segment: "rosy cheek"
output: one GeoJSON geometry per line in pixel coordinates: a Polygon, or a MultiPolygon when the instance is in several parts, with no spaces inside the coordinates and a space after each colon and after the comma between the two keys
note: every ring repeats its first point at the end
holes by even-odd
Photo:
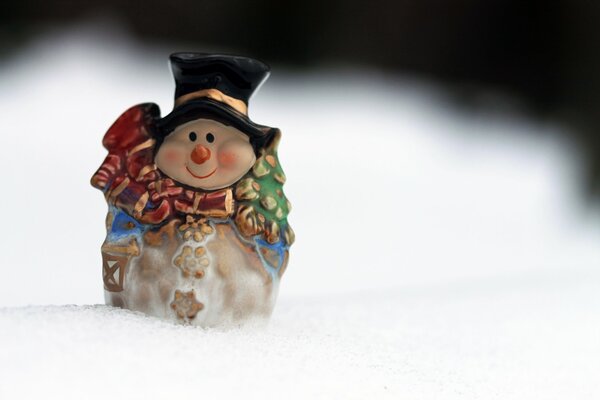
{"type": "Polygon", "coordinates": [[[175,163],[179,161],[181,159],[182,155],[181,153],[175,150],[167,150],[164,155],[164,157],[165,161],[171,163],[175,163]]]}
{"type": "Polygon", "coordinates": [[[237,156],[236,154],[232,152],[223,151],[218,154],[218,158],[219,164],[225,167],[229,167],[234,166],[237,162],[237,156]]]}

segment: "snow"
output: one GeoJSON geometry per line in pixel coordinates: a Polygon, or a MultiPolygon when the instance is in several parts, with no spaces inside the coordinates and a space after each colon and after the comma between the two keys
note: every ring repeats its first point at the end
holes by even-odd
{"type": "Polygon", "coordinates": [[[165,114],[172,106],[172,81],[165,61],[170,49],[140,47],[118,32],[108,39],[90,27],[46,35],[0,66],[0,108],[3,118],[0,151],[4,232],[0,233],[0,399],[74,398],[162,399],[179,395],[215,398],[318,398],[597,399],[600,395],[597,378],[600,367],[600,219],[595,211],[584,208],[578,194],[579,165],[557,122],[536,120],[515,112],[469,111],[451,106],[442,90],[407,78],[388,76],[370,70],[324,69],[304,74],[277,69],[249,106],[253,120],[282,128],[281,160],[289,180],[285,190],[293,205],[290,221],[298,236],[270,326],[222,331],[175,326],[135,313],[103,307],[99,249],[104,235],[105,200],[87,182],[106,154],[99,143],[105,130],[124,109],[139,102],[156,101],[165,114]]]}
{"type": "Polygon", "coordinates": [[[101,306],[37,306],[5,309],[0,314],[3,335],[0,356],[7,370],[1,374],[0,398],[42,398],[50,394],[62,399],[97,398],[161,399],[196,395],[211,398],[293,398],[436,398],[459,399],[470,398],[513,399],[528,398],[561,399],[566,397],[578,399],[597,399],[598,349],[600,345],[598,283],[599,273],[587,275],[587,284],[569,273],[545,278],[525,277],[518,280],[379,292],[359,292],[354,295],[283,297],[268,328],[218,331],[176,326],[134,313],[101,306]]]}

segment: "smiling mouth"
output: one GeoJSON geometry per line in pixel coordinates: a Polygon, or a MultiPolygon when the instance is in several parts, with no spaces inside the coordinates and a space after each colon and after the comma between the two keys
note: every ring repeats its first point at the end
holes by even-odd
{"type": "Polygon", "coordinates": [[[203,179],[207,178],[211,176],[216,172],[217,168],[216,167],[213,171],[206,175],[202,176],[197,175],[192,172],[186,164],[186,170],[194,177],[198,179],[203,179]]]}

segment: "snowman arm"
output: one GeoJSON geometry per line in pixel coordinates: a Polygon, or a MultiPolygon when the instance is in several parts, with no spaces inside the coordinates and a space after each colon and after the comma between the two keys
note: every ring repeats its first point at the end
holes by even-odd
{"type": "Polygon", "coordinates": [[[106,133],[102,143],[109,153],[100,167],[91,179],[91,185],[105,192],[110,188],[117,177],[126,176],[133,180],[139,180],[142,174],[148,172],[148,168],[144,169],[145,166],[152,163],[152,154],[154,146],[154,140],[151,135],[155,128],[155,124],[160,115],[159,107],[153,103],[146,103],[132,107],[123,113],[113,124],[106,133]]]}
{"type": "Polygon", "coordinates": [[[145,103],[131,107],[120,116],[113,124],[106,133],[102,142],[104,147],[111,153],[125,153],[135,148],[150,138],[156,122],[160,117],[160,111],[158,106],[153,103],[145,103]]]}

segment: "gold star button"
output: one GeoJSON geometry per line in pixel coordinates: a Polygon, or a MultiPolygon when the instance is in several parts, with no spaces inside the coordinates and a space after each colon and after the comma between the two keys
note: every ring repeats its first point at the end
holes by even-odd
{"type": "Polygon", "coordinates": [[[191,291],[185,292],[178,290],[175,291],[174,300],[170,305],[172,309],[177,313],[178,318],[186,320],[192,319],[196,316],[199,311],[203,309],[203,304],[196,300],[195,294],[193,288],[191,291]]]}

